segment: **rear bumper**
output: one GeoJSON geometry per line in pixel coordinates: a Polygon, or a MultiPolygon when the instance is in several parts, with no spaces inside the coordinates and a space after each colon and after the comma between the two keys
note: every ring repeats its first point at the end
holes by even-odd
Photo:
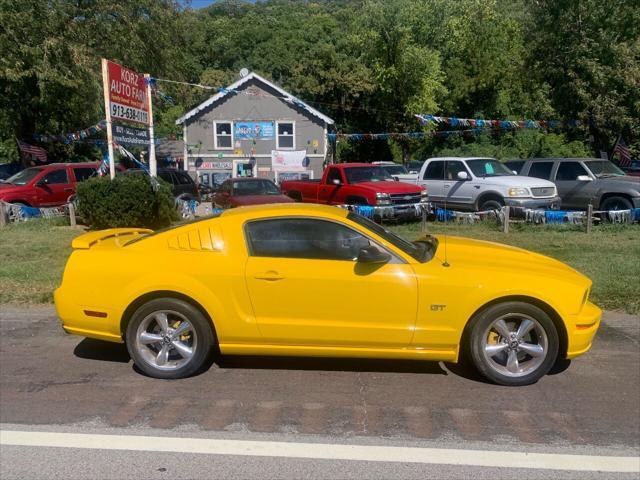
{"type": "Polygon", "coordinates": [[[568,341],[566,358],[571,359],[583,354],[591,348],[593,340],[601,322],[602,310],[590,302],[587,302],[579,314],[567,319],[567,337],[568,341]]]}
{"type": "Polygon", "coordinates": [[[108,341],[122,343],[123,340],[119,330],[119,315],[115,311],[101,307],[82,305],[75,302],[73,294],[61,287],[54,291],[54,301],[57,315],[61,322],[63,328],[66,333],[108,341]],[[99,312],[107,315],[103,317],[97,317],[89,315],[85,312],[99,312]]]}
{"type": "Polygon", "coordinates": [[[504,198],[505,205],[509,206],[526,208],[531,209],[546,209],[544,210],[553,209],[551,210],[559,209],[561,204],[561,199],[558,195],[554,197],[544,198],[504,198]]]}

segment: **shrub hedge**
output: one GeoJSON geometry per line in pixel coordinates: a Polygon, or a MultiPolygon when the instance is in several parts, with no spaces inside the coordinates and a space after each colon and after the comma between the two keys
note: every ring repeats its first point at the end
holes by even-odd
{"type": "Polygon", "coordinates": [[[112,180],[108,177],[93,177],[77,185],[77,212],[91,229],[99,229],[125,227],[143,227],[155,229],[169,226],[171,222],[178,219],[173,196],[169,184],[158,178],[157,188],[153,187],[149,177],[145,175],[124,174],[118,176],[112,180]]]}

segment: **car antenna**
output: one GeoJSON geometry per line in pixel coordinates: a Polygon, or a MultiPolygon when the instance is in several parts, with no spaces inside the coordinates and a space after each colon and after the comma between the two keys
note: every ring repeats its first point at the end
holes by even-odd
{"type": "MultiPolygon", "coordinates": [[[[442,264],[443,267],[449,267],[447,251],[447,228],[448,220],[447,201],[448,193],[445,189],[443,184],[444,202],[444,220],[445,224],[444,239],[444,261],[442,264]]],[[[448,160],[445,159],[443,169],[443,181],[446,182],[446,175],[448,164],[448,160]]]]}

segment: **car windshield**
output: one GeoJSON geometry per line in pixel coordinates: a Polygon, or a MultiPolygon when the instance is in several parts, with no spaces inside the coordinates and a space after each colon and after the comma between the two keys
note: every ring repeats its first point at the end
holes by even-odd
{"type": "Polygon", "coordinates": [[[38,167],[34,168],[28,168],[16,174],[9,178],[4,182],[9,183],[16,185],[25,185],[35,178],[43,169],[38,167]]]}
{"type": "Polygon", "coordinates": [[[409,173],[405,166],[403,165],[383,165],[382,167],[391,175],[405,174],[409,173]]]}
{"type": "Polygon", "coordinates": [[[348,184],[355,184],[365,182],[373,182],[392,181],[394,180],[384,168],[379,166],[373,166],[369,167],[355,167],[345,168],[344,170],[348,184]]]}
{"type": "Polygon", "coordinates": [[[476,177],[510,176],[515,175],[505,164],[493,159],[476,159],[472,160],[467,160],[466,163],[476,177]]]}
{"type": "Polygon", "coordinates": [[[604,160],[595,160],[593,161],[588,161],[584,162],[587,167],[592,172],[594,176],[598,177],[617,176],[623,176],[626,174],[624,172],[611,162],[604,160]]]}
{"type": "Polygon", "coordinates": [[[280,194],[278,187],[273,182],[266,180],[252,180],[248,181],[242,181],[234,182],[233,187],[233,194],[237,196],[260,195],[276,195],[280,194]]]}
{"type": "Polygon", "coordinates": [[[369,230],[420,262],[424,263],[432,259],[437,248],[438,242],[434,237],[428,236],[419,241],[411,242],[399,236],[380,225],[356,213],[351,212],[346,216],[350,220],[369,230]]]}

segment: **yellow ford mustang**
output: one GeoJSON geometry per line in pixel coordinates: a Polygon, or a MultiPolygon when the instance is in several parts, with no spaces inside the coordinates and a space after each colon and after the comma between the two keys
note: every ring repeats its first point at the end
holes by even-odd
{"type": "Polygon", "coordinates": [[[61,286],[55,293],[56,309],[67,333],[125,343],[138,368],[156,378],[181,378],[201,371],[216,348],[223,354],[330,356],[456,361],[464,353],[487,379],[503,385],[530,385],[548,372],[558,357],[572,358],[588,351],[600,322],[601,311],[588,300],[591,280],[556,260],[513,247],[455,237],[444,238],[431,236],[412,244],[363,217],[335,207],[298,204],[284,204],[240,208],[161,232],[139,229],[115,229],[86,233],[72,241],[74,250],[67,263],[61,286]]]}

